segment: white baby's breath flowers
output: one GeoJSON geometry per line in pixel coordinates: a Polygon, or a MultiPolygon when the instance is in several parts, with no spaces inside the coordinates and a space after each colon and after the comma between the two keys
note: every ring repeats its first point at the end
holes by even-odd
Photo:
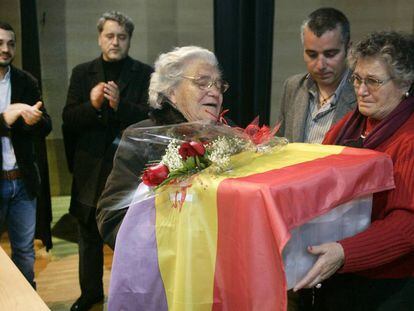
{"type": "Polygon", "coordinates": [[[177,170],[182,168],[183,167],[183,163],[182,158],[179,154],[178,150],[180,147],[180,143],[176,140],[172,140],[167,147],[165,155],[162,158],[161,163],[167,166],[171,172],[172,171],[177,170]]]}
{"type": "MultiPolygon", "coordinates": [[[[206,152],[204,156],[214,166],[214,170],[218,173],[224,172],[230,168],[231,161],[230,158],[231,156],[249,148],[250,147],[249,142],[238,137],[219,136],[214,140],[206,145],[205,144],[206,152]]],[[[170,172],[176,171],[185,168],[185,164],[179,152],[182,142],[176,140],[172,140],[167,147],[164,155],[162,158],[161,163],[167,166],[170,172]]]]}
{"type": "Polygon", "coordinates": [[[220,152],[219,150],[215,150],[210,153],[208,157],[208,158],[216,167],[217,171],[223,171],[227,169],[229,167],[230,163],[230,157],[228,154],[220,152]]]}
{"type": "Polygon", "coordinates": [[[207,157],[216,167],[216,171],[223,171],[227,169],[230,165],[230,156],[239,152],[243,150],[243,146],[245,145],[245,141],[239,138],[235,137],[228,137],[220,136],[212,142],[207,145],[208,154],[207,157]]]}

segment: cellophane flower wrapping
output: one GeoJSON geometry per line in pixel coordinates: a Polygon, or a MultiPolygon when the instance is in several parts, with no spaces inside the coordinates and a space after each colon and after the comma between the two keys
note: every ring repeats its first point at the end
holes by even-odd
{"type": "Polygon", "coordinates": [[[238,128],[219,123],[214,125],[200,122],[192,122],[183,124],[155,127],[143,129],[132,139],[143,143],[147,142],[166,145],[165,152],[160,160],[153,163],[148,163],[142,175],[143,183],[148,186],[155,187],[150,190],[159,190],[164,186],[178,185],[185,189],[190,186],[192,177],[198,173],[206,169],[217,174],[232,170],[233,167],[240,165],[249,165],[244,160],[243,164],[233,156],[246,151],[253,151],[259,154],[276,151],[288,143],[286,139],[274,136],[276,131],[264,126],[260,127],[256,124],[251,124],[245,129],[238,128]]]}
{"type": "Polygon", "coordinates": [[[247,165],[249,161],[244,158],[239,160],[238,154],[245,152],[253,152],[257,157],[264,153],[275,152],[287,144],[288,142],[285,138],[277,137],[268,128],[255,126],[253,133],[250,125],[250,130],[229,126],[221,123],[213,124],[198,122],[171,125],[148,127],[131,127],[126,130],[121,141],[117,153],[122,154],[115,161],[114,170],[118,170],[119,178],[124,178],[126,186],[118,191],[113,204],[109,209],[121,209],[152,197],[163,191],[170,191],[174,188],[181,189],[174,201],[182,203],[186,192],[181,190],[190,187],[192,179],[205,169],[215,175],[226,174],[236,167],[247,165]]]}

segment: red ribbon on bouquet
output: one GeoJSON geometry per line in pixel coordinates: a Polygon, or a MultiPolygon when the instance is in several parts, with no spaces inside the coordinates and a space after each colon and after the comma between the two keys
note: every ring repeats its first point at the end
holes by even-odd
{"type": "Polygon", "coordinates": [[[243,132],[249,136],[251,140],[255,145],[259,145],[264,144],[270,141],[271,138],[276,134],[279,129],[281,125],[280,123],[276,124],[272,130],[270,127],[264,125],[260,127],[259,124],[259,117],[257,116],[244,130],[243,132]]]}

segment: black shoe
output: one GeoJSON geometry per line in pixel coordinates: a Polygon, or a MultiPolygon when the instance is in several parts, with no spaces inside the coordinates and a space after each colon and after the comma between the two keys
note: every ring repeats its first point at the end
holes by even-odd
{"type": "Polygon", "coordinates": [[[103,298],[102,296],[97,298],[91,299],[86,297],[80,296],[76,301],[71,307],[70,311],[86,311],[90,310],[93,305],[100,302],[103,302],[103,298]]]}

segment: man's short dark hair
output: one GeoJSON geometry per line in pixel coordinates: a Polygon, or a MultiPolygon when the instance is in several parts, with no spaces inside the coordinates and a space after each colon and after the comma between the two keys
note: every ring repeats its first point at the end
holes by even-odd
{"type": "Polygon", "coordinates": [[[14,36],[15,35],[15,31],[14,30],[10,24],[6,22],[0,21],[0,29],[3,29],[4,30],[13,32],[14,36]]]}
{"type": "Polygon", "coordinates": [[[303,43],[304,30],[307,26],[317,37],[321,37],[325,32],[333,30],[339,25],[341,30],[342,40],[346,47],[350,41],[350,25],[349,21],[345,15],[340,11],[334,8],[324,7],[314,11],[306,18],[302,24],[301,29],[301,33],[302,41],[303,43]]]}

